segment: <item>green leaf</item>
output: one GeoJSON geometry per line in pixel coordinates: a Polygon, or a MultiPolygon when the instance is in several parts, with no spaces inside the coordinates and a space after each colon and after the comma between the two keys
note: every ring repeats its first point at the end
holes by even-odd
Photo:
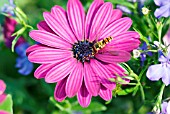
{"type": "Polygon", "coordinates": [[[13,114],[13,109],[12,108],[13,104],[12,97],[10,94],[8,94],[5,100],[1,105],[0,103],[0,110],[6,111],[11,113],[9,114],[13,114]]]}
{"type": "Polygon", "coordinates": [[[139,88],[139,85],[137,85],[134,90],[132,94],[132,96],[135,96],[139,88]]]}
{"type": "Polygon", "coordinates": [[[135,80],[134,77],[133,77],[129,75],[130,76],[125,76],[122,78],[130,80],[135,80]]]}
{"type": "Polygon", "coordinates": [[[22,16],[24,20],[27,20],[28,19],[25,13],[18,7],[16,7],[16,11],[22,16]]]}
{"type": "Polygon", "coordinates": [[[129,88],[122,90],[117,93],[119,95],[126,95],[130,93],[131,93],[136,90],[136,85],[135,87],[129,88]]]}
{"type": "Polygon", "coordinates": [[[111,103],[112,99],[110,100],[105,102],[106,105],[111,103]]]}
{"type": "Polygon", "coordinates": [[[104,111],[108,108],[102,104],[98,102],[91,102],[91,103],[88,108],[92,110],[94,112],[104,111]]]}
{"type": "Polygon", "coordinates": [[[11,35],[12,36],[20,35],[24,33],[23,32],[27,29],[24,27],[22,28],[16,32],[11,35]]]}
{"type": "Polygon", "coordinates": [[[54,98],[55,97],[50,97],[50,99],[49,100],[57,107],[62,111],[64,111],[64,107],[59,104],[54,98]]]}
{"type": "Polygon", "coordinates": [[[97,112],[104,111],[108,108],[102,104],[98,102],[91,102],[89,106],[87,108],[83,108],[79,105],[74,106],[73,105],[72,110],[79,111],[80,111],[86,114],[88,113],[89,114],[92,112],[97,112]]]}
{"type": "Polygon", "coordinates": [[[28,19],[25,13],[18,7],[17,6],[14,10],[14,12],[17,18],[19,23],[21,24],[25,24],[26,23],[28,19]]]}
{"type": "Polygon", "coordinates": [[[12,42],[12,46],[11,49],[13,53],[14,51],[15,44],[17,43],[17,42],[20,36],[19,34],[18,36],[16,36],[12,42]]]}
{"type": "Polygon", "coordinates": [[[15,45],[20,37],[24,32],[26,29],[24,26],[23,28],[22,28],[13,34],[11,35],[13,36],[17,35],[16,36],[12,42],[12,47],[11,48],[13,53],[14,51],[14,49],[15,45]]]}
{"type": "Polygon", "coordinates": [[[148,46],[149,44],[149,40],[144,36],[143,35],[139,30],[133,27],[134,30],[139,33],[140,37],[140,39],[144,41],[144,43],[145,41],[148,46]]]}

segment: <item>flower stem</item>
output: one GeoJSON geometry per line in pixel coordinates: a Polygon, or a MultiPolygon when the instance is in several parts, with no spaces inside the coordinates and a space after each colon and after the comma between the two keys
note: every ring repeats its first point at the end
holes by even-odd
{"type": "Polygon", "coordinates": [[[145,101],[145,93],[144,93],[144,90],[142,85],[140,81],[140,79],[145,70],[144,68],[143,72],[141,72],[142,74],[139,75],[138,77],[137,75],[134,75],[140,88],[140,92],[141,92],[141,98],[142,98],[142,101],[145,101]],[[139,77],[140,76],[140,77],[139,77]]]}
{"type": "Polygon", "coordinates": [[[59,110],[64,111],[64,107],[59,104],[55,101],[53,97],[50,97],[50,100],[54,105],[55,106],[59,108],[59,110]]]}
{"type": "Polygon", "coordinates": [[[165,88],[165,84],[163,83],[162,85],[159,93],[154,107],[152,110],[154,112],[158,112],[158,111],[160,108],[161,103],[164,89],[165,88]]]}
{"type": "Polygon", "coordinates": [[[157,24],[158,36],[159,44],[160,42],[159,48],[161,48],[162,41],[161,40],[162,30],[163,26],[162,22],[158,22],[157,24]]]}
{"type": "Polygon", "coordinates": [[[141,93],[142,99],[142,101],[145,101],[145,96],[143,87],[140,82],[140,86],[139,84],[141,93]]]}

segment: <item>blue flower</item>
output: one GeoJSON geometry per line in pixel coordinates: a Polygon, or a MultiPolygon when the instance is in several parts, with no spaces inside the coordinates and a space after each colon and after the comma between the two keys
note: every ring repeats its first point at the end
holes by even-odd
{"type": "MultiPolygon", "coordinates": [[[[116,8],[121,10],[125,13],[130,14],[132,14],[132,12],[128,7],[121,5],[117,5],[116,8]]],[[[139,9],[142,10],[140,9],[144,6],[144,2],[147,0],[127,0],[128,2],[132,2],[133,3],[138,2],[138,9],[139,9]]]]}
{"type": "Polygon", "coordinates": [[[143,51],[142,52],[140,55],[141,61],[141,66],[144,66],[144,62],[146,59],[146,55],[151,56],[152,56],[152,52],[148,51],[146,50],[148,50],[148,46],[147,46],[146,42],[142,43],[144,44],[138,49],[143,51]]]}
{"type": "Polygon", "coordinates": [[[27,43],[23,43],[19,45],[15,48],[15,50],[19,57],[16,59],[16,63],[15,67],[20,69],[18,71],[18,72],[23,75],[28,75],[32,72],[33,68],[33,63],[29,62],[29,61],[26,55],[26,50],[29,46],[29,44],[27,43]]]}
{"type": "Polygon", "coordinates": [[[14,8],[16,7],[13,0],[8,0],[9,2],[9,4],[4,4],[1,9],[2,14],[3,13],[6,13],[11,15],[14,16],[15,15],[14,12],[14,8]]]}
{"type": "Polygon", "coordinates": [[[170,15],[170,0],[154,0],[155,4],[158,6],[160,6],[160,8],[157,8],[154,13],[155,17],[159,18],[162,17],[169,17],[170,15]]]}
{"type": "Polygon", "coordinates": [[[163,102],[161,105],[161,114],[170,114],[170,102],[163,102]]]}
{"type": "Polygon", "coordinates": [[[153,81],[158,81],[161,77],[164,84],[165,82],[165,85],[169,85],[170,83],[170,54],[169,52],[167,56],[162,55],[160,56],[158,61],[162,63],[161,64],[151,65],[148,69],[146,75],[149,79],[153,81]]]}
{"type": "Polygon", "coordinates": [[[119,9],[125,13],[130,14],[132,14],[132,11],[128,8],[125,6],[121,5],[117,5],[116,8],[119,9]]]}

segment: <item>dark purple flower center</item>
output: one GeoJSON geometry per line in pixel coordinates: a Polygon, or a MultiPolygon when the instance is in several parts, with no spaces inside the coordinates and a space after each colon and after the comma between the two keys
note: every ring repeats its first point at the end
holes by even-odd
{"type": "Polygon", "coordinates": [[[73,52],[74,58],[75,58],[83,63],[86,61],[86,62],[90,62],[90,58],[93,58],[94,57],[93,46],[94,44],[86,40],[82,41],[78,41],[78,43],[74,43],[72,50],[73,52]]]}

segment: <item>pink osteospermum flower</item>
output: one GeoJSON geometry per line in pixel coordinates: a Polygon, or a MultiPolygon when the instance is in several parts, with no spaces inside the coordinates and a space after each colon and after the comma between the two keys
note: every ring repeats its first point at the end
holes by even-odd
{"type": "Polygon", "coordinates": [[[121,76],[125,76],[124,71],[117,63],[129,61],[130,57],[130,53],[129,52],[138,47],[140,43],[138,33],[132,31],[128,31],[132,23],[131,19],[126,17],[121,19],[122,13],[119,9],[113,9],[112,4],[108,2],[104,3],[104,0],[94,0],[89,9],[86,16],[82,5],[79,0],[69,0],[67,6],[67,12],[62,7],[58,6],[54,6],[50,12],[44,12],[43,16],[44,16],[45,21],[41,21],[37,26],[39,30],[34,30],[30,32],[30,37],[36,41],[40,43],[32,46],[27,49],[28,59],[32,62],[42,64],[35,72],[34,74],[37,79],[44,78],[47,83],[57,83],[54,94],[55,99],[58,101],[63,101],[67,97],[72,97],[76,95],[79,102],[82,107],[87,107],[90,103],[92,96],[98,96],[102,97],[105,101],[112,99],[112,90],[115,89],[116,85],[114,82],[110,82],[108,78],[115,78],[116,80],[117,75],[121,76]],[[93,45],[98,41],[111,36],[113,40],[97,53],[94,53],[93,45]]]}

